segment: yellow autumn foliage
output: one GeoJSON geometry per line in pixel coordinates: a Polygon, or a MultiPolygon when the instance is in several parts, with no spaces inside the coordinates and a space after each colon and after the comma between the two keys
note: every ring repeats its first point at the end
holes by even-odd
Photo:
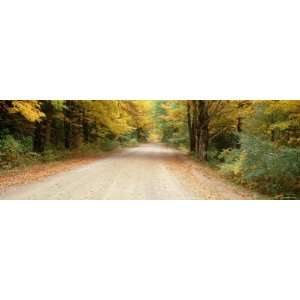
{"type": "Polygon", "coordinates": [[[12,100],[12,106],[9,110],[9,112],[14,113],[19,113],[27,120],[31,122],[40,121],[45,115],[40,109],[40,105],[38,101],[34,100],[21,100],[23,101],[18,100],[14,100],[13,102],[12,100]]]}

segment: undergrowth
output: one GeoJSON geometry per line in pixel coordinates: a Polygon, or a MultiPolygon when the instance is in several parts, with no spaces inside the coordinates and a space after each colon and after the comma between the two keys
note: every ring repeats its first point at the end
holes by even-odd
{"type": "Polygon", "coordinates": [[[9,170],[18,167],[23,167],[34,164],[51,162],[80,157],[100,155],[104,152],[111,151],[123,147],[130,147],[138,145],[138,142],[134,139],[129,139],[125,141],[121,141],[105,139],[98,143],[89,143],[83,144],[76,149],[72,150],[49,148],[42,153],[32,152],[32,139],[30,138],[16,139],[14,136],[7,134],[0,136],[0,170],[9,170]]]}
{"type": "Polygon", "coordinates": [[[300,193],[300,149],[274,145],[274,144],[253,136],[242,135],[241,138],[241,149],[226,149],[219,155],[219,159],[223,162],[219,166],[222,173],[232,178],[237,182],[241,184],[246,185],[259,191],[270,194],[277,199],[296,199],[300,193]]]}

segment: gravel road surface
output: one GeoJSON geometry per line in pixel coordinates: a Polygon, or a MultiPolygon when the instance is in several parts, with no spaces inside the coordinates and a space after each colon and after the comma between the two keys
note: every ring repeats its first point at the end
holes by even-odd
{"type": "Polygon", "coordinates": [[[191,159],[180,151],[158,144],[145,144],[137,147],[125,149],[73,169],[46,177],[36,182],[14,186],[10,187],[0,194],[0,199],[108,199],[163,199],[253,199],[255,196],[217,176],[215,171],[191,159]]]}

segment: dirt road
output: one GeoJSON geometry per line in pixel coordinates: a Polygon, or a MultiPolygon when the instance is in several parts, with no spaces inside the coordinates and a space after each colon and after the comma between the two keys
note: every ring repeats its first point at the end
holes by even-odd
{"type": "Polygon", "coordinates": [[[159,144],[147,144],[133,148],[125,149],[95,161],[68,171],[47,177],[32,183],[9,187],[6,191],[0,193],[0,199],[154,199],[252,199],[256,196],[224,180],[213,171],[189,158],[181,152],[159,144]]]}

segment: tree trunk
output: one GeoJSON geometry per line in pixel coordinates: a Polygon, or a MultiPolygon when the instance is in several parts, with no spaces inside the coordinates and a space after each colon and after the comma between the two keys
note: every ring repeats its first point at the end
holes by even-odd
{"type": "Polygon", "coordinates": [[[82,129],[84,142],[87,143],[89,142],[89,137],[90,133],[89,124],[87,120],[86,119],[85,111],[83,109],[82,116],[82,129]]]}
{"type": "Polygon", "coordinates": [[[201,130],[199,149],[199,159],[202,161],[207,161],[208,159],[208,147],[209,141],[208,126],[204,126],[201,130]]]}
{"type": "Polygon", "coordinates": [[[52,123],[54,111],[53,107],[50,100],[43,100],[45,101],[41,101],[41,109],[44,114],[45,114],[45,118],[42,120],[36,123],[34,134],[33,149],[36,152],[43,152],[51,143],[51,139],[52,123]]]}
{"type": "Polygon", "coordinates": [[[237,120],[237,132],[239,133],[243,130],[241,128],[242,124],[241,117],[238,117],[237,120]]]}
{"type": "Polygon", "coordinates": [[[33,151],[39,153],[43,152],[45,147],[44,146],[43,126],[42,122],[36,122],[36,125],[34,133],[33,146],[33,151]]]}
{"type": "Polygon", "coordinates": [[[68,102],[70,101],[66,101],[66,106],[64,110],[64,144],[66,149],[70,149],[71,147],[71,126],[70,109],[70,105],[68,102]]]}
{"type": "Polygon", "coordinates": [[[64,111],[64,120],[65,142],[65,148],[68,149],[75,149],[79,147],[81,143],[81,135],[82,129],[81,131],[82,123],[82,113],[74,100],[68,100],[70,101],[66,101],[66,107],[64,111]]]}
{"type": "Polygon", "coordinates": [[[206,161],[208,160],[208,156],[209,134],[208,128],[209,124],[209,120],[208,105],[206,101],[202,100],[197,100],[197,108],[196,135],[196,154],[200,161],[206,161]]]}
{"type": "MultiPolygon", "coordinates": [[[[239,117],[238,116],[237,121],[236,127],[238,134],[242,132],[242,124],[241,117],[239,117]]],[[[239,149],[241,148],[240,139],[240,137],[239,134],[237,138],[238,140],[236,144],[236,148],[239,149]]]]}
{"type": "Polygon", "coordinates": [[[195,131],[193,117],[193,112],[191,112],[192,105],[189,100],[187,103],[187,114],[188,126],[189,138],[190,148],[190,152],[194,152],[195,150],[195,131]]]}
{"type": "Polygon", "coordinates": [[[50,146],[51,142],[52,123],[53,122],[54,108],[52,104],[51,105],[51,100],[46,100],[48,101],[43,101],[43,103],[42,107],[46,117],[42,122],[44,126],[45,133],[44,148],[46,148],[50,146]]]}

